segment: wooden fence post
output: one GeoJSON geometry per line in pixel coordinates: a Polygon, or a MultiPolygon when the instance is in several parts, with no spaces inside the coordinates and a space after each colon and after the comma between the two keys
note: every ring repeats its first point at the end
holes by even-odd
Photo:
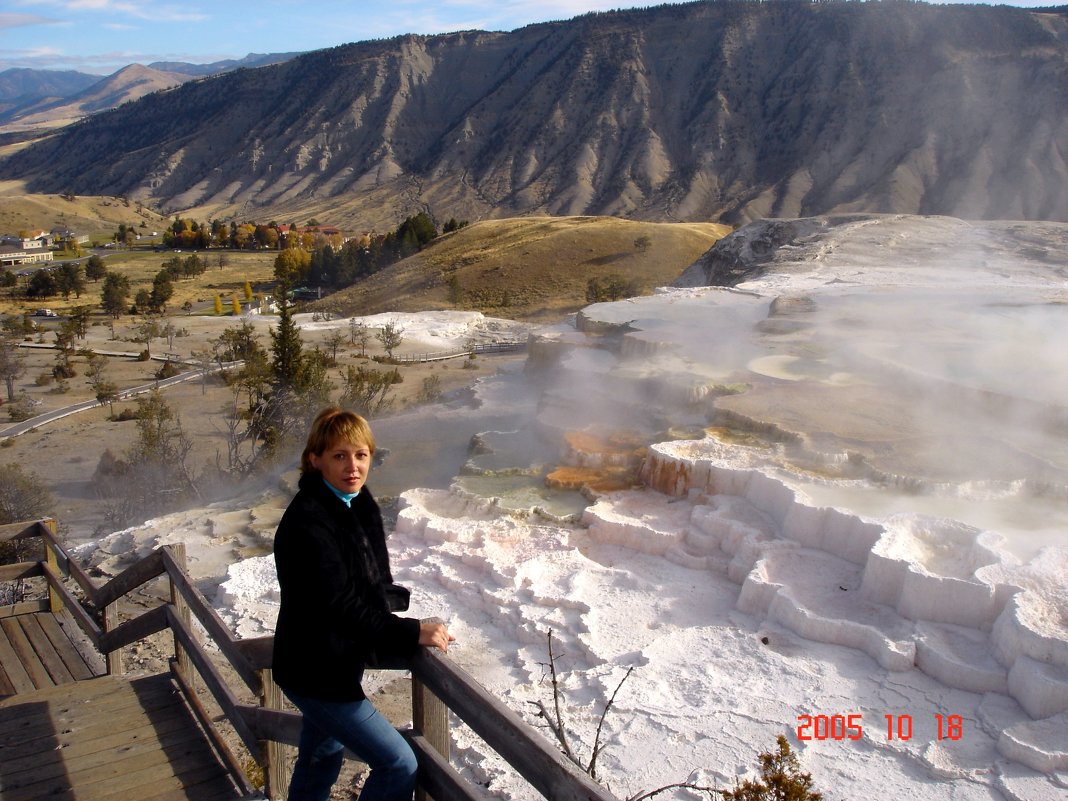
{"type": "MultiPolygon", "coordinates": [[[[55,550],[47,539],[42,537],[42,541],[44,548],[44,554],[46,563],[58,577],[63,575],[60,571],[58,559],[55,550]]],[[[49,611],[55,614],[63,611],[64,606],[62,597],[49,583],[49,611]]],[[[41,525],[46,528],[51,535],[52,540],[56,540],[58,527],[55,518],[50,518],[41,521],[41,525]]]]}
{"type": "MultiPolygon", "coordinates": [[[[292,751],[292,747],[273,740],[263,740],[259,742],[264,761],[263,769],[265,786],[264,792],[269,801],[284,801],[288,793],[289,783],[288,758],[292,751]]],[[[283,710],[283,696],[281,690],[273,680],[273,670],[266,668],[259,671],[261,682],[261,691],[259,700],[261,707],[274,710],[283,710]]]]}
{"type": "MultiPolygon", "coordinates": [[[[195,690],[196,684],[196,671],[192,669],[188,655],[175,634],[174,639],[174,648],[177,664],[190,687],[195,690]]],[[[187,627],[191,627],[191,613],[187,603],[172,578],[170,582],[170,602],[174,608],[176,614],[187,627]]],[[[186,548],[184,543],[177,543],[168,546],[176,564],[185,570],[186,562],[186,548]]]]}
{"type": "MultiPolygon", "coordinates": [[[[412,709],[414,729],[425,738],[430,745],[441,754],[445,761],[450,759],[449,708],[418,679],[412,676],[412,709]]],[[[415,792],[415,801],[428,801],[429,797],[420,785],[415,792]]]]}
{"type": "MultiPolygon", "coordinates": [[[[103,612],[102,628],[104,633],[114,630],[120,623],[118,611],[118,600],[104,607],[103,612]]],[[[106,671],[107,675],[118,676],[123,676],[123,667],[121,649],[116,649],[105,654],[106,671]]]]}

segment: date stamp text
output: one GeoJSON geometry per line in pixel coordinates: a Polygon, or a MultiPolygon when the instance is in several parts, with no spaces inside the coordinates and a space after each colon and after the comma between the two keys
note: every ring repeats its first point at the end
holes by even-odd
{"type": "MultiPolygon", "coordinates": [[[[797,736],[799,741],[820,740],[860,740],[864,735],[864,720],[860,713],[846,715],[842,714],[832,715],[798,715],[797,736]]],[[[889,741],[911,739],[913,735],[913,717],[908,714],[891,715],[887,714],[876,730],[889,741]]],[[[961,715],[949,715],[935,714],[936,735],[938,740],[961,740],[964,734],[964,721],[961,715]]]]}

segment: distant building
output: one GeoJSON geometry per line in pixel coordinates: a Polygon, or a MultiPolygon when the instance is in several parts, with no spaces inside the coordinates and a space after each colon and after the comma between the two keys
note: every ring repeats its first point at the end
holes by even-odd
{"type": "Polygon", "coordinates": [[[82,245],[87,243],[91,240],[88,234],[76,234],[72,231],[68,229],[64,229],[54,228],[49,234],[52,243],[73,239],[77,244],[82,245]]]}
{"type": "Polygon", "coordinates": [[[242,313],[249,315],[272,314],[278,311],[276,302],[269,294],[249,301],[241,301],[242,313]]]}
{"type": "Polygon", "coordinates": [[[289,297],[294,300],[314,300],[321,299],[322,295],[322,291],[321,287],[314,288],[302,287],[297,287],[290,291],[289,297]]]}
{"type": "Polygon", "coordinates": [[[32,248],[25,248],[7,245],[0,245],[0,266],[7,267],[14,267],[29,264],[53,261],[53,252],[42,247],[32,248]]]}
{"type": "Polygon", "coordinates": [[[41,231],[35,231],[25,236],[7,234],[0,237],[0,246],[5,246],[29,251],[32,250],[44,249],[51,246],[51,237],[47,232],[41,231]]]}

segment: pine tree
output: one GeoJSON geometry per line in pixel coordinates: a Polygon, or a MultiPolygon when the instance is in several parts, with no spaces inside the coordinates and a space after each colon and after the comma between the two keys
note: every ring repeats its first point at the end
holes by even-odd
{"type": "Polygon", "coordinates": [[[270,329],[273,356],[272,367],[276,387],[280,389],[297,389],[300,381],[302,362],[302,343],[299,331],[292,318],[291,307],[287,296],[289,287],[283,284],[279,288],[279,321],[277,326],[270,329]]]}

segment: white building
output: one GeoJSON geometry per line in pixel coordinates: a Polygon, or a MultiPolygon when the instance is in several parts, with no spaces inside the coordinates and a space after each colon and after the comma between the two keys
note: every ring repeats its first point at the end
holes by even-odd
{"type": "Polygon", "coordinates": [[[25,248],[7,245],[0,245],[0,267],[14,267],[22,265],[53,261],[53,252],[42,247],[34,248],[25,248]]]}

